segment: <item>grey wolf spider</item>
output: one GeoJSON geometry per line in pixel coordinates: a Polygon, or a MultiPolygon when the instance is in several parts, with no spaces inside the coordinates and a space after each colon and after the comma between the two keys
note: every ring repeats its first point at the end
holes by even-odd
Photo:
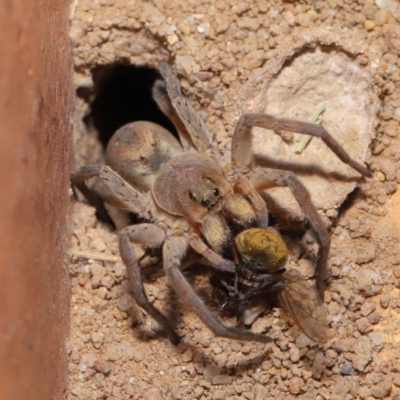
{"type": "Polygon", "coordinates": [[[233,339],[266,342],[272,341],[270,337],[223,324],[198,296],[182,273],[181,268],[187,255],[193,251],[214,268],[235,275],[236,267],[235,262],[223,257],[226,249],[231,245],[234,234],[250,227],[268,228],[268,214],[266,205],[258,191],[275,186],[285,186],[289,187],[314,231],[319,245],[315,276],[318,288],[322,291],[323,275],[329,254],[330,240],[328,233],[304,185],[291,172],[275,171],[255,165],[252,154],[252,127],[256,126],[268,129],[304,133],[321,138],[328,147],[344,162],[364,176],[371,176],[369,170],[352,159],[328,132],[321,126],[309,123],[277,118],[267,114],[249,114],[241,116],[232,137],[230,161],[225,161],[223,152],[187,99],[182,95],[179,82],[168,64],[164,62],[159,65],[159,71],[165,81],[158,80],[153,87],[153,96],[159,107],[173,122],[179,134],[180,143],[167,131],[154,123],[142,121],[130,123],[117,130],[109,142],[106,152],[106,165],[87,165],[71,175],[71,181],[100,212],[104,211],[101,204],[102,200],[125,211],[134,213],[147,222],[129,226],[119,232],[119,244],[121,256],[127,268],[133,296],[137,304],[149,314],[164,328],[173,344],[179,344],[180,338],[166,317],[148,300],[143,286],[140,267],[142,260],[135,249],[140,245],[147,250],[161,249],[163,268],[171,286],[181,300],[187,303],[197,315],[216,335],[233,339]]]}

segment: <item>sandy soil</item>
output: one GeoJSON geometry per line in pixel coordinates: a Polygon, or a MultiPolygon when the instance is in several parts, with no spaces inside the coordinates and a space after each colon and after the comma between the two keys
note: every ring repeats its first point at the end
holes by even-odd
{"type": "MultiPolygon", "coordinates": [[[[69,399],[215,399],[400,399],[400,312],[400,195],[396,187],[400,180],[400,6],[397,0],[379,0],[273,1],[154,1],[88,0],[73,2],[71,9],[71,37],[75,62],[74,77],[77,93],[74,125],[76,152],[76,167],[102,160],[103,155],[96,129],[84,123],[83,118],[90,110],[90,100],[102,91],[112,99],[96,116],[104,128],[111,118],[114,124],[122,106],[113,107],[115,91],[106,92],[101,77],[114,62],[155,68],[161,60],[168,60],[178,74],[185,93],[207,119],[207,124],[223,144],[228,143],[234,123],[239,116],[234,104],[244,103],[239,94],[248,80],[262,71],[278,49],[321,28],[326,28],[347,47],[364,51],[360,62],[371,67],[375,93],[380,96],[381,106],[375,125],[370,131],[370,154],[367,159],[375,178],[362,181],[341,207],[324,208],[319,197],[315,199],[331,228],[332,247],[329,265],[331,272],[326,298],[328,317],[334,336],[326,345],[317,345],[309,340],[279,308],[261,317],[249,329],[268,333],[276,339],[273,344],[248,343],[216,338],[189,309],[179,305],[163,276],[146,280],[146,289],[151,300],[172,317],[183,343],[174,348],[155,322],[135,305],[129,294],[125,267],[119,258],[116,233],[110,226],[96,219],[93,207],[73,199],[71,226],[70,276],[72,281],[69,383],[69,399]]],[[[207,272],[195,277],[188,273],[195,286],[205,284],[207,272]]],[[[338,207],[343,199],[335,201],[338,207]]]]}

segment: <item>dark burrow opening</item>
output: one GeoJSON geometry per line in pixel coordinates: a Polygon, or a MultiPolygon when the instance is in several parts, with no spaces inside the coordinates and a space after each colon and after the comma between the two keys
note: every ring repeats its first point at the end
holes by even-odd
{"type": "Polygon", "coordinates": [[[130,122],[144,120],[157,123],[176,135],[175,128],[168,118],[160,111],[152,97],[151,91],[155,81],[160,78],[158,71],[153,68],[114,63],[112,64],[95,66],[92,70],[93,87],[89,89],[82,87],[78,88],[77,94],[89,103],[89,110],[84,120],[87,125],[93,125],[99,135],[99,139],[105,148],[114,131],[130,122]]]}

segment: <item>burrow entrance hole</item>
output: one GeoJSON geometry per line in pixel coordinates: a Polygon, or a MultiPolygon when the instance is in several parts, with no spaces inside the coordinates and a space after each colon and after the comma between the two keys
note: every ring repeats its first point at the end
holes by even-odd
{"type": "Polygon", "coordinates": [[[152,97],[152,88],[156,80],[161,78],[157,70],[153,68],[119,64],[98,65],[92,69],[93,87],[89,88],[82,87],[78,88],[77,95],[85,99],[89,104],[89,109],[84,118],[85,123],[93,125],[98,133],[100,141],[105,148],[109,140],[117,129],[130,122],[144,120],[157,123],[176,135],[175,128],[168,118],[160,111],[152,97]]]}

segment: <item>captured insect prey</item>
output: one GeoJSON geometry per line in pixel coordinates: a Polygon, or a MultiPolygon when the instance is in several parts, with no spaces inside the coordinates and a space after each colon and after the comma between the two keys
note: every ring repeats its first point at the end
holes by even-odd
{"type": "Polygon", "coordinates": [[[234,240],[234,245],[237,252],[237,272],[235,276],[216,273],[211,281],[214,286],[219,292],[221,312],[236,316],[240,325],[250,324],[262,313],[269,309],[276,301],[296,323],[302,332],[312,340],[323,344],[330,338],[330,334],[327,322],[326,308],[322,301],[314,283],[304,278],[297,270],[285,270],[288,251],[279,233],[274,228],[250,228],[239,233],[234,240]]]}
{"type": "Polygon", "coordinates": [[[131,292],[138,306],[158,322],[174,345],[178,344],[181,338],[170,321],[148,298],[143,284],[141,267],[144,257],[150,253],[157,253],[169,283],[180,301],[190,307],[209,329],[217,336],[240,340],[270,342],[272,337],[225,324],[207,306],[197,294],[182,272],[182,268],[193,255],[230,278],[220,281],[226,286],[228,302],[240,310],[260,295],[276,292],[282,305],[309,337],[322,343],[328,336],[324,317],[318,314],[322,306],[318,295],[324,291],[324,273],[329,255],[330,239],[327,229],[305,186],[292,172],[275,170],[258,165],[254,157],[252,128],[258,126],[267,135],[267,129],[307,133],[320,138],[339,159],[364,176],[371,176],[370,170],[353,159],[331,135],[320,125],[280,118],[265,114],[246,114],[241,116],[231,136],[229,156],[225,154],[226,146],[221,147],[214,134],[210,133],[199,114],[182,93],[179,81],[168,64],[164,62],[159,65],[160,78],[153,86],[152,95],[159,108],[175,124],[180,140],[159,125],[146,121],[132,122],[118,129],[109,142],[105,154],[106,165],[94,164],[81,167],[71,175],[71,183],[104,217],[111,207],[136,215],[142,223],[124,227],[118,232],[120,254],[127,269],[131,292]],[[260,193],[267,187],[288,187],[313,231],[319,247],[315,268],[316,288],[307,286],[309,282],[294,273],[284,271],[287,252],[277,239],[268,250],[258,247],[258,240],[269,242],[268,217],[267,205],[260,193]],[[225,254],[225,249],[235,240],[239,260],[225,254]],[[253,227],[262,228],[261,234],[249,229],[253,227]]]}

